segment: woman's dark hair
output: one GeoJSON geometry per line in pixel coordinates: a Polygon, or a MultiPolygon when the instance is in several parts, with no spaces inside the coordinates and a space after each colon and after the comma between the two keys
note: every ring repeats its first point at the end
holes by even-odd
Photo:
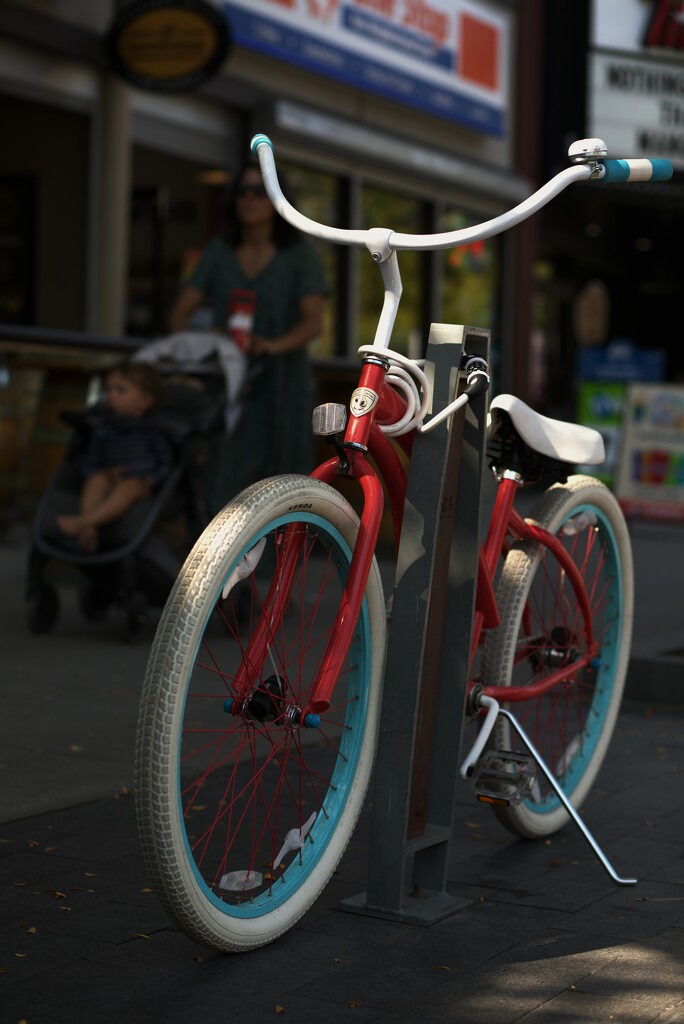
{"type": "MultiPolygon", "coordinates": [[[[247,170],[252,169],[260,170],[258,162],[254,160],[249,160],[242,166],[229,185],[226,197],[226,239],[234,247],[242,241],[242,225],[237,215],[236,204],[238,189],[247,170]]],[[[273,241],[278,249],[283,249],[293,244],[299,236],[299,232],[275,211],[273,226],[273,241]]],[[[291,190],[285,173],[279,169],[278,178],[281,189],[286,198],[294,205],[291,190]]]]}

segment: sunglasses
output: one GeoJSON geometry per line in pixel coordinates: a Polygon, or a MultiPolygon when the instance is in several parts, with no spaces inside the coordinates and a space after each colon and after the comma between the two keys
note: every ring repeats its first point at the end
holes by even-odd
{"type": "Polygon", "coordinates": [[[264,186],[260,184],[255,184],[243,183],[238,186],[236,192],[237,196],[241,197],[250,194],[257,198],[262,198],[266,196],[266,190],[264,186]]]}

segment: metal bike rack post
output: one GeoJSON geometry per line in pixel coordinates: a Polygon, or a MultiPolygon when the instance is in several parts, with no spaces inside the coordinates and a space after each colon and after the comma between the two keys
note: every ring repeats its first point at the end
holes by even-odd
{"type": "MultiPolygon", "coordinates": [[[[416,434],[410,468],[392,606],[373,799],[367,891],[342,902],[341,909],[428,926],[471,903],[449,896],[445,889],[467,684],[478,565],[481,492],[487,400],[482,396],[426,434],[416,434]]],[[[424,370],[433,376],[433,415],[452,401],[464,379],[459,369],[463,353],[489,358],[489,332],[472,327],[432,324],[424,370]]]]}

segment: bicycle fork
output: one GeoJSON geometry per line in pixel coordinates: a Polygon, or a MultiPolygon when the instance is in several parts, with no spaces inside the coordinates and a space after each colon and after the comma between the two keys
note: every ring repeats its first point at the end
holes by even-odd
{"type": "MultiPolygon", "coordinates": [[[[364,512],[349,571],[342,595],[335,626],[317,673],[317,682],[308,705],[302,708],[292,706],[280,710],[294,724],[313,729],[319,725],[319,714],[328,709],[336,681],[353,638],[365,591],[365,586],[374,552],[383,509],[382,485],[374,471],[363,458],[356,459],[355,473],[364,493],[364,512]]],[[[293,580],[305,536],[298,523],[292,523],[285,529],[278,554],[277,568],[261,610],[258,624],[243,655],[242,662],[235,676],[236,699],[231,699],[226,709],[235,716],[246,710],[250,713],[255,681],[261,679],[264,666],[271,654],[272,643],[289,604],[293,580]]],[[[337,466],[337,460],[330,460],[311,475],[328,483],[333,477],[333,464],[337,466]]],[[[274,665],[274,678],[281,687],[278,668],[274,665]]]]}
{"type": "MultiPolygon", "coordinates": [[[[345,440],[347,455],[344,466],[348,474],[360,484],[364,499],[360,527],[335,624],[318,670],[316,684],[306,708],[287,707],[285,714],[295,724],[314,729],[319,723],[319,715],[328,709],[341,668],[351,644],[363,602],[367,580],[375,550],[384,506],[384,493],[380,478],[365,457],[374,422],[371,414],[359,428],[358,421],[366,415],[353,416],[345,440]]],[[[298,558],[304,541],[303,533],[294,523],[285,529],[278,557],[278,567],[263,605],[259,621],[235,678],[237,699],[231,701],[229,709],[234,716],[249,708],[255,680],[260,678],[269,654],[272,640],[286,611],[298,558]]],[[[382,389],[386,368],[382,362],[366,367],[359,391],[377,395],[382,389]]],[[[339,474],[342,463],[339,455],[320,465],[310,476],[331,485],[339,474]]],[[[392,392],[388,392],[387,400],[391,401],[392,392]]]]}

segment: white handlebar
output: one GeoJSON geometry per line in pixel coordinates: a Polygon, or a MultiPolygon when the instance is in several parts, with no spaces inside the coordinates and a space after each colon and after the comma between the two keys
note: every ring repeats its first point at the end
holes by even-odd
{"type": "Polygon", "coordinates": [[[575,181],[585,180],[591,177],[592,169],[588,164],[574,166],[563,170],[529,197],[512,209],[496,217],[482,223],[454,231],[427,235],[416,235],[393,232],[389,240],[390,247],[394,250],[423,249],[441,249],[464,245],[491,237],[520,223],[543,207],[553,198],[575,181]]]}
{"type": "Polygon", "coordinates": [[[516,207],[488,221],[465,228],[437,234],[408,234],[396,232],[389,228],[353,229],[338,228],[316,222],[296,210],[283,195],[278,181],[272,145],[266,135],[256,135],[251,142],[252,151],[257,155],[267,193],[278,213],[295,227],[315,237],[337,244],[367,246],[377,262],[384,262],[394,250],[433,250],[464,245],[490,237],[520,223],[539,210],[573,182],[590,178],[595,169],[589,164],[578,164],[562,171],[516,207]]]}
{"type": "Polygon", "coordinates": [[[390,228],[344,229],[318,223],[296,210],[283,195],[278,181],[271,140],[261,133],[252,139],[251,148],[258,158],[267,194],[278,213],[296,228],[325,241],[366,247],[379,267],[384,285],[384,299],[372,346],[364,346],[360,351],[381,353],[391,366],[391,381],[407,398],[407,412],[398,423],[383,427],[386,433],[399,434],[414,428],[423,431],[431,429],[453,413],[469,397],[464,393],[426,424],[423,420],[430,403],[430,386],[427,378],[414,362],[390,350],[390,341],[402,289],[396,252],[402,250],[438,250],[465,245],[491,237],[519,224],[538,211],[573,182],[591,179],[602,181],[667,180],[672,174],[672,165],[666,160],[608,160],[605,143],[598,139],[582,140],[570,147],[569,156],[575,163],[559,173],[516,207],[482,223],[458,230],[433,234],[408,234],[395,232],[390,228]],[[411,375],[418,380],[422,394],[422,401],[411,375]]]}

